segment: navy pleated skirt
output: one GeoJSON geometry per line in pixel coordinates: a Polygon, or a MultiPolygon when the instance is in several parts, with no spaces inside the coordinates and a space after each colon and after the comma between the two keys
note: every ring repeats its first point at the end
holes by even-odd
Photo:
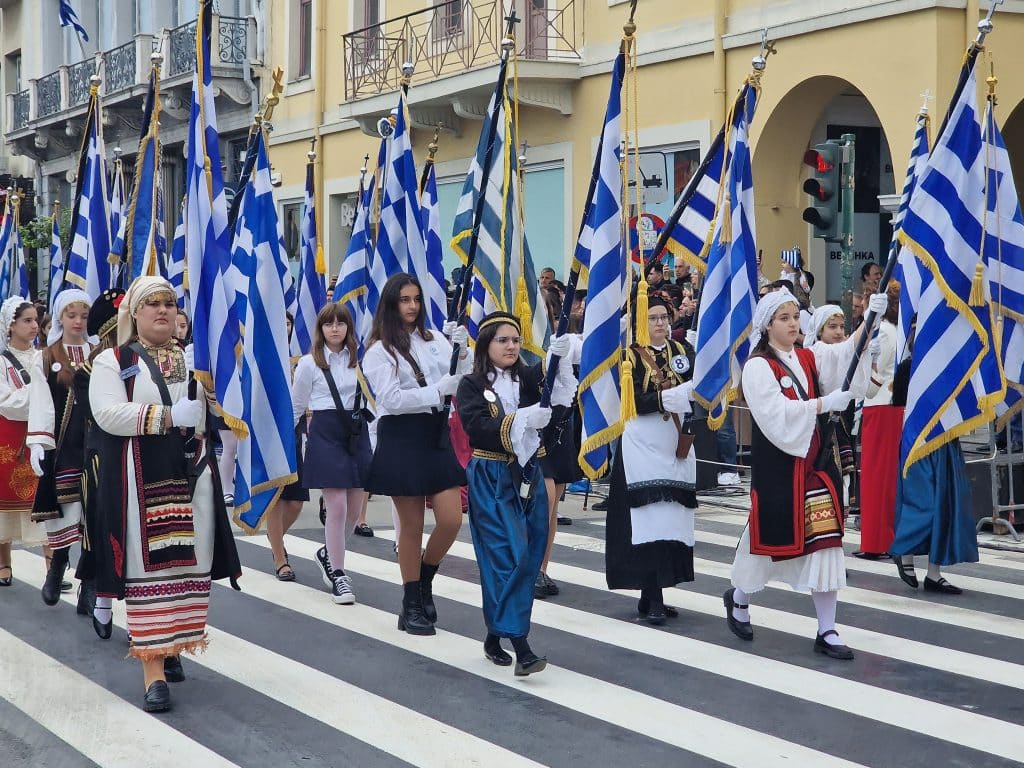
{"type": "Polygon", "coordinates": [[[362,429],[354,453],[350,453],[349,433],[343,424],[341,416],[335,409],[313,412],[309,428],[303,471],[303,482],[306,489],[341,488],[366,488],[372,456],[367,428],[362,429]]]}

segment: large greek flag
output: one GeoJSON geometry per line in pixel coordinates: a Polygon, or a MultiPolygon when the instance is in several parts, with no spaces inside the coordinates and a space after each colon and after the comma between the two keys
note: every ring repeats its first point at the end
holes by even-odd
{"type": "Polygon", "coordinates": [[[49,274],[49,293],[48,308],[52,318],[55,300],[57,295],[63,286],[64,276],[64,264],[63,249],[59,229],[59,210],[55,205],[52,217],[52,227],[49,260],[50,269],[49,274]]]}
{"type": "Polygon", "coordinates": [[[904,475],[910,464],[956,438],[993,419],[995,405],[1004,399],[1005,385],[993,340],[985,270],[996,254],[989,251],[986,233],[986,155],[980,116],[976,105],[975,56],[970,56],[950,113],[911,197],[898,238],[908,247],[931,277],[920,298],[901,448],[904,475]]]}
{"type": "Polygon", "coordinates": [[[443,258],[443,248],[440,231],[440,216],[435,166],[430,161],[421,198],[422,229],[424,237],[425,265],[423,274],[418,274],[423,289],[427,315],[428,325],[434,329],[441,330],[447,318],[447,293],[445,287],[445,276],[443,258]]]}
{"type": "Polygon", "coordinates": [[[359,191],[352,232],[347,250],[340,267],[332,297],[333,301],[343,303],[352,316],[359,343],[359,353],[361,357],[365,341],[371,330],[372,316],[367,307],[367,292],[370,279],[369,270],[372,248],[369,230],[369,212],[375,189],[375,181],[371,176],[371,181],[368,189],[359,191]]]}
{"type": "Polygon", "coordinates": [[[621,90],[625,67],[625,53],[619,52],[613,67],[610,93],[598,153],[598,179],[591,199],[585,203],[587,241],[581,237],[575,253],[580,266],[589,270],[589,279],[580,370],[579,400],[582,413],[582,443],[579,459],[581,467],[590,478],[596,479],[605,473],[610,459],[610,443],[622,433],[620,378],[620,367],[625,340],[620,317],[626,300],[625,287],[626,253],[622,238],[621,112],[621,90]]]}
{"type": "Polygon", "coordinates": [[[84,290],[94,300],[105,290],[111,287],[111,265],[108,260],[111,252],[111,222],[108,206],[107,177],[100,105],[97,86],[92,86],[87,114],[83,151],[79,161],[79,175],[72,217],[73,238],[67,259],[66,282],[84,290]]]}
{"type": "Polygon", "coordinates": [[[193,80],[186,173],[185,220],[185,251],[187,258],[189,282],[189,297],[193,310],[193,338],[196,374],[209,392],[215,393],[218,410],[227,425],[241,436],[245,436],[237,361],[240,339],[239,323],[235,308],[235,284],[229,280],[231,235],[227,225],[227,208],[221,167],[210,59],[210,28],[212,9],[211,0],[202,0],[196,27],[197,68],[193,80]]]}
{"type": "Polygon", "coordinates": [[[317,315],[326,303],[326,294],[324,256],[318,241],[315,206],[314,173],[314,164],[310,160],[307,164],[306,173],[304,211],[300,231],[300,264],[294,321],[293,338],[297,343],[299,354],[308,354],[311,348],[315,330],[317,315]]]}
{"type": "Polygon", "coordinates": [[[71,26],[75,31],[84,41],[89,42],[89,37],[84,27],[80,22],[75,11],[70,4],[70,0],[58,0],[58,13],[61,26],[71,26]]]}
{"type": "Polygon", "coordinates": [[[242,414],[250,439],[239,440],[234,489],[236,522],[249,533],[255,532],[266,510],[276,502],[284,486],[296,480],[295,438],[290,397],[290,369],[286,323],[286,305],[281,270],[287,268],[288,258],[283,248],[263,134],[259,131],[256,162],[252,176],[246,184],[236,226],[232,258],[242,274],[246,294],[240,378],[244,408],[242,414]]]}
{"type": "Polygon", "coordinates": [[[749,354],[749,338],[757,290],[756,242],[754,216],[754,197],[748,131],[756,109],[757,89],[747,84],[731,116],[729,139],[729,161],[709,252],[697,331],[698,339],[694,370],[694,399],[709,411],[708,425],[713,429],[720,427],[726,416],[729,402],[736,397],[739,371],[749,354]]]}
{"type": "Polygon", "coordinates": [[[165,274],[166,246],[161,230],[162,212],[161,208],[162,158],[159,130],[160,110],[159,81],[155,66],[150,75],[149,88],[145,104],[142,135],[135,166],[135,174],[125,220],[124,250],[126,275],[125,288],[138,276],[153,276],[165,274]]]}
{"type": "Polygon", "coordinates": [[[0,302],[14,295],[20,295],[15,289],[16,274],[18,270],[18,249],[19,241],[15,211],[15,205],[12,204],[10,195],[8,194],[2,224],[0,228],[0,302]]]}

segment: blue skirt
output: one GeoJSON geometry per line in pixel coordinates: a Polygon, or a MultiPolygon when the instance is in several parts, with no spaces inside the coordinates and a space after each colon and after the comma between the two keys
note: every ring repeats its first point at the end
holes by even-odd
{"type": "Polygon", "coordinates": [[[532,495],[525,505],[518,492],[518,482],[509,466],[505,462],[473,457],[467,467],[469,522],[480,573],[484,619],[489,632],[500,637],[521,637],[529,634],[534,583],[540,570],[547,544],[548,528],[548,510],[546,490],[540,468],[536,467],[532,495]]]}
{"type": "Polygon", "coordinates": [[[975,523],[971,501],[971,494],[963,457],[958,441],[953,441],[912,464],[905,478],[898,472],[895,526],[895,538],[890,548],[891,555],[927,555],[929,562],[942,566],[979,561],[975,523]]]}
{"type": "Polygon", "coordinates": [[[335,409],[314,411],[310,422],[302,478],[306,489],[338,488],[344,489],[365,488],[372,458],[367,428],[361,431],[355,453],[350,453],[348,433],[343,426],[340,414],[335,409]]]}

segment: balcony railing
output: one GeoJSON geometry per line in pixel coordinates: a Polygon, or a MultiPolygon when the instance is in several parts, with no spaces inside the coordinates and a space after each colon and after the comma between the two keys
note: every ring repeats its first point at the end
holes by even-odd
{"type": "Polygon", "coordinates": [[[38,104],[37,110],[40,117],[47,116],[61,111],[61,72],[57,71],[49,74],[38,80],[36,84],[38,104]]]}
{"type": "Polygon", "coordinates": [[[29,90],[24,90],[13,95],[13,126],[15,130],[26,127],[29,121],[30,113],[31,94],[29,90]]]}
{"type": "Polygon", "coordinates": [[[104,70],[107,93],[114,93],[130,87],[137,82],[137,65],[138,59],[136,42],[132,41],[106,53],[104,70]]]}
{"type": "Polygon", "coordinates": [[[196,22],[193,21],[172,29],[169,36],[170,46],[170,57],[166,75],[172,77],[194,71],[196,64],[196,22]]]}
{"type": "MultiPolygon", "coordinates": [[[[504,3],[500,0],[450,0],[423,10],[397,17],[343,36],[345,87],[346,101],[396,90],[401,84],[403,62],[411,62],[416,66],[413,81],[433,79],[493,64],[500,59],[500,44],[505,30],[504,3]]],[[[556,7],[535,7],[535,0],[526,3],[529,10],[516,28],[517,54],[522,61],[578,61],[580,57],[577,47],[582,41],[582,30],[576,16],[576,0],[557,0],[556,7]]]]}
{"type": "Polygon", "coordinates": [[[69,107],[85,104],[89,99],[90,79],[96,69],[92,58],[72,65],[68,68],[69,72],[69,107]]]}

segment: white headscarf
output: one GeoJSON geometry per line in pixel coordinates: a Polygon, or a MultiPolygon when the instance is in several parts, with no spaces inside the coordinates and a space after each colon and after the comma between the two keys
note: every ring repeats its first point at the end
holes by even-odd
{"type": "Polygon", "coordinates": [[[836,305],[830,304],[817,308],[813,314],[810,324],[804,343],[805,349],[820,341],[819,334],[829,320],[833,317],[838,315],[845,318],[842,308],[836,305]]]}
{"type": "Polygon", "coordinates": [[[0,354],[7,349],[10,329],[15,321],[15,315],[19,307],[29,302],[21,296],[11,296],[0,305],[0,354]]]}
{"type": "Polygon", "coordinates": [[[756,345],[772,320],[779,308],[786,303],[795,303],[799,308],[799,301],[788,289],[782,288],[768,293],[759,300],[754,310],[750,340],[751,347],[756,345]]]}
{"type": "Polygon", "coordinates": [[[61,317],[65,309],[72,303],[84,303],[91,308],[92,300],[86,292],[77,288],[65,288],[56,296],[51,317],[51,327],[47,337],[47,345],[51,345],[57,342],[63,335],[63,329],[61,321],[61,317]]]}
{"type": "Polygon", "coordinates": [[[164,278],[155,276],[140,276],[134,280],[128,289],[118,308],[117,331],[117,345],[124,345],[129,343],[135,334],[135,323],[134,318],[138,310],[151,295],[164,292],[174,295],[174,290],[170,283],[164,278]]]}

